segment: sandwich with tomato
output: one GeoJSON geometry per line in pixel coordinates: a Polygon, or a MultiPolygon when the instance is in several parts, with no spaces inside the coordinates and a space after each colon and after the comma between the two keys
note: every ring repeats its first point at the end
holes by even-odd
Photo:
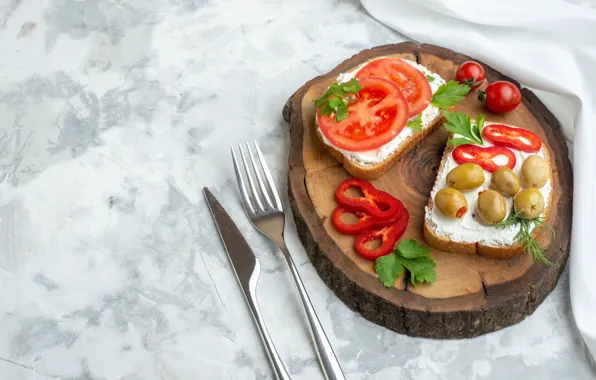
{"type": "Polygon", "coordinates": [[[394,165],[398,160],[438,127],[443,119],[441,111],[450,109],[470,91],[470,87],[455,81],[446,82],[441,76],[416,62],[396,56],[374,58],[345,73],[340,74],[334,83],[315,101],[316,113],[315,120],[317,136],[320,142],[344,167],[352,176],[367,179],[378,178],[394,165]]]}
{"type": "Polygon", "coordinates": [[[552,169],[548,150],[537,134],[521,127],[485,121],[481,114],[473,122],[466,113],[444,111],[445,122],[444,126],[450,133],[436,180],[426,209],[423,235],[428,245],[440,250],[464,254],[476,254],[493,259],[507,259],[526,252],[532,255],[535,261],[549,263],[543,254],[544,248],[536,239],[542,227],[552,231],[546,220],[551,205],[553,189],[552,169]]]}

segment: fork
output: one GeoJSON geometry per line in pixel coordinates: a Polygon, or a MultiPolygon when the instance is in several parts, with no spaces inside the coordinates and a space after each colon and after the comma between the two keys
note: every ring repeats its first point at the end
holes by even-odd
{"type": "Polygon", "coordinates": [[[244,169],[242,170],[233,147],[231,149],[235,172],[245,210],[256,229],[273,241],[280,249],[293,278],[302,302],[317,355],[324,374],[327,380],[345,380],[342,370],[313,307],[306,290],[284,240],[285,224],[285,217],[281,201],[270,172],[257,142],[253,140],[258,162],[254,156],[249,143],[246,141],[246,149],[248,153],[248,159],[241,145],[238,146],[244,169]],[[246,177],[249,185],[247,187],[244,177],[246,177]],[[253,173],[256,178],[256,184],[253,178],[253,173]]]}

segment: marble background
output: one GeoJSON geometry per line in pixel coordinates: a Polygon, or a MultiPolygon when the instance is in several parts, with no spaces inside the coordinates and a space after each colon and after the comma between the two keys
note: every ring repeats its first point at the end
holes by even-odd
{"type": "MultiPolygon", "coordinates": [[[[210,186],[237,222],[259,256],[263,270],[257,296],[275,344],[294,379],[322,379],[291,280],[278,252],[249,225],[238,200],[228,145],[258,139],[280,187],[284,188],[289,135],[280,113],[285,101],[301,84],[364,48],[405,40],[369,17],[355,0],[0,0],[0,379],[161,380],[273,379],[265,355],[201,194],[202,186],[210,186]]],[[[567,272],[537,312],[515,327],[471,340],[436,341],[403,337],[366,321],[346,308],[324,285],[309,262],[294,232],[288,242],[319,315],[349,379],[470,379],[593,379],[596,370],[573,324],[569,301],[567,272]]],[[[577,1],[596,8],[595,1],[577,1]]],[[[296,229],[288,216],[289,229],[296,229]]]]}

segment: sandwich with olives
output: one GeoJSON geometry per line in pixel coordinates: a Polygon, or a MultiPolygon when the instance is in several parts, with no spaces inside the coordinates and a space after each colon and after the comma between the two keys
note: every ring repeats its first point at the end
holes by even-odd
{"type": "Polygon", "coordinates": [[[444,251],[467,254],[475,254],[494,259],[507,259],[526,252],[540,262],[549,262],[543,255],[543,248],[536,239],[542,227],[549,229],[547,218],[552,196],[552,171],[548,149],[536,134],[526,129],[517,126],[485,121],[481,114],[473,121],[464,112],[443,112],[446,119],[444,126],[450,134],[425,213],[424,238],[430,246],[444,251]]]}

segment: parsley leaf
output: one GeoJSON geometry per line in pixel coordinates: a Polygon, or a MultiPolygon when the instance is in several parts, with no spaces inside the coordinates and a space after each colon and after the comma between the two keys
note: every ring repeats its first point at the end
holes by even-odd
{"type": "Polygon", "coordinates": [[[374,268],[376,273],[379,275],[379,280],[387,287],[391,287],[395,282],[398,276],[404,271],[404,267],[400,264],[398,260],[398,256],[393,253],[387,254],[376,259],[374,268]]]}
{"type": "Polygon", "coordinates": [[[439,108],[448,108],[454,106],[458,102],[463,99],[466,94],[471,90],[469,86],[460,84],[456,81],[452,80],[440,86],[437,90],[433,95],[431,102],[433,105],[439,108]]]}
{"type": "Polygon", "coordinates": [[[410,282],[415,286],[421,282],[426,282],[431,283],[436,280],[435,263],[429,256],[430,250],[419,245],[415,240],[411,239],[402,241],[393,252],[388,255],[377,258],[374,267],[376,272],[379,276],[379,280],[387,287],[392,287],[398,276],[404,272],[404,267],[410,273],[410,282]]]}
{"type": "Polygon", "coordinates": [[[484,117],[482,114],[479,114],[476,119],[476,124],[478,127],[480,132],[480,136],[482,135],[482,131],[484,126],[484,122],[485,118],[484,117]]]}
{"type": "Polygon", "coordinates": [[[334,111],[329,105],[327,102],[326,104],[322,105],[320,109],[320,113],[325,116],[331,115],[334,111]]]}
{"type": "Polygon", "coordinates": [[[348,116],[348,112],[347,108],[344,103],[344,105],[341,107],[336,108],[336,121],[339,122],[346,119],[348,116]]]}
{"type": "Polygon", "coordinates": [[[418,257],[427,256],[430,250],[420,245],[413,239],[403,241],[399,244],[398,249],[400,253],[404,258],[409,259],[418,257]]]}
{"type": "Polygon", "coordinates": [[[448,120],[443,125],[447,131],[458,136],[447,141],[447,144],[455,146],[466,144],[484,145],[481,133],[481,129],[484,123],[484,119],[483,115],[479,115],[477,118],[476,124],[472,124],[469,116],[462,112],[455,112],[443,111],[442,114],[448,120]]]}
{"type": "Polygon", "coordinates": [[[433,76],[429,75],[425,75],[425,76],[430,83],[434,82],[435,78],[433,76]]]}
{"type": "Polygon", "coordinates": [[[483,141],[482,136],[482,131],[484,124],[484,116],[482,115],[478,115],[475,124],[472,125],[472,130],[473,134],[477,137],[479,141],[483,141]]]}
{"type": "Polygon", "coordinates": [[[342,84],[342,88],[345,92],[350,93],[356,93],[362,89],[363,87],[359,85],[358,81],[354,78],[353,78],[349,81],[351,82],[343,83],[342,84]]]}
{"type": "Polygon", "coordinates": [[[470,140],[469,140],[465,138],[452,138],[447,141],[447,144],[452,145],[455,147],[461,145],[470,144],[470,140]]]}
{"type": "Polygon", "coordinates": [[[422,130],[422,122],[421,115],[423,114],[419,113],[414,119],[410,120],[406,123],[406,126],[417,132],[421,132],[422,130]]]}
{"type": "Polygon", "coordinates": [[[328,102],[329,107],[333,109],[335,109],[339,106],[343,104],[343,100],[341,98],[337,97],[332,97],[328,102]]]}
{"type": "Polygon", "coordinates": [[[322,115],[327,116],[335,113],[335,117],[336,123],[346,119],[348,116],[347,104],[353,101],[353,96],[347,96],[350,94],[354,94],[361,90],[363,87],[359,85],[358,80],[353,77],[348,83],[342,83],[334,82],[320,98],[314,100],[315,107],[319,108],[322,115]]]}
{"type": "Polygon", "coordinates": [[[437,265],[427,255],[422,257],[418,257],[411,259],[404,259],[403,257],[399,257],[398,259],[401,265],[402,265],[409,271],[410,275],[410,281],[415,287],[419,282],[424,282],[433,283],[436,279],[436,273],[434,269],[437,265]]]}

